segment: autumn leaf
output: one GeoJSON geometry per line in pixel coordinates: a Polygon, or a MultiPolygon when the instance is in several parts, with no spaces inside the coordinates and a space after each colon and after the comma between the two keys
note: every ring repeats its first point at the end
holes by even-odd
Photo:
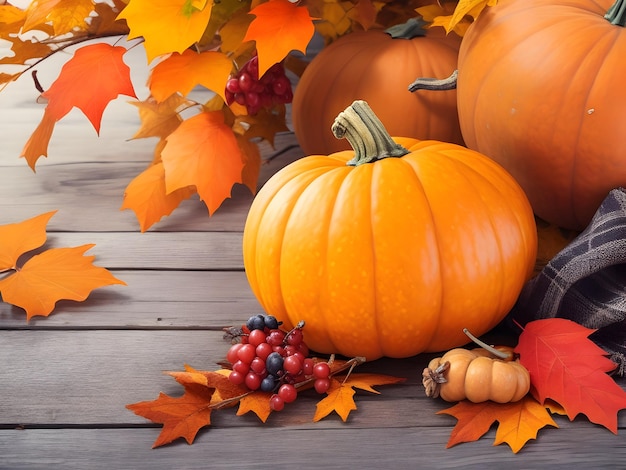
{"type": "Polygon", "coordinates": [[[224,114],[220,111],[200,113],[184,121],[167,139],[167,143],[162,153],[162,159],[165,171],[165,182],[167,195],[183,187],[194,186],[211,214],[218,208],[225,199],[230,197],[232,186],[236,183],[241,183],[244,160],[232,129],[224,124],[224,114]]]}
{"type": "Polygon", "coordinates": [[[133,139],[153,137],[157,137],[164,139],[176,129],[183,120],[179,114],[181,110],[194,104],[178,94],[173,94],[162,102],[158,102],[154,99],[150,98],[144,101],[129,102],[138,108],[141,124],[140,128],[133,137],[133,139]]]}
{"type": "Polygon", "coordinates": [[[447,33],[454,31],[462,37],[471,23],[470,17],[475,20],[485,7],[497,5],[497,0],[460,0],[455,5],[452,3],[440,3],[424,6],[416,9],[416,12],[420,14],[426,22],[431,22],[433,26],[440,26],[444,27],[447,33]],[[452,6],[454,10],[450,12],[452,6]]]}
{"type": "Polygon", "coordinates": [[[272,394],[259,391],[256,392],[249,394],[241,398],[237,414],[238,416],[243,415],[249,412],[253,412],[264,424],[271,413],[270,402],[270,398],[272,394]]]}
{"type": "Polygon", "coordinates": [[[533,394],[542,405],[550,397],[564,408],[571,421],[579,414],[585,414],[591,422],[602,425],[617,435],[617,415],[619,410],[626,408],[626,392],[607,374],[617,366],[607,357],[607,353],[587,337],[595,331],[570,320],[559,318],[549,318],[528,323],[520,336],[518,346],[514,349],[520,356],[520,363],[526,367],[530,374],[533,394]]]}
{"type": "Polygon", "coordinates": [[[71,59],[64,65],[58,78],[42,96],[48,100],[47,110],[54,119],[58,121],[63,117],[74,107],[80,108],[90,121],[99,134],[102,115],[109,102],[121,94],[132,97],[136,97],[130,77],[130,69],[123,61],[123,56],[126,52],[125,48],[118,46],[112,46],[105,43],[97,43],[79,48],[71,59]]]}
{"type": "Polygon", "coordinates": [[[479,403],[472,403],[468,401],[462,401],[452,407],[438,412],[438,414],[447,414],[459,419],[452,431],[446,448],[449,448],[460,443],[478,440],[490,429],[493,423],[498,422],[494,446],[506,442],[515,454],[531,439],[535,439],[539,430],[547,425],[558,427],[544,406],[540,404],[531,396],[527,396],[518,402],[500,404],[490,401],[479,403]]]}
{"type": "Polygon", "coordinates": [[[50,219],[57,211],[52,211],[33,217],[22,222],[0,225],[0,272],[17,268],[18,259],[25,253],[40,247],[44,244],[47,238],[46,227],[50,219]]]}
{"type": "Polygon", "coordinates": [[[0,59],[0,64],[24,64],[33,59],[38,59],[47,56],[53,52],[53,49],[47,44],[37,41],[32,41],[28,40],[24,41],[20,37],[15,36],[11,36],[4,39],[11,43],[11,51],[12,55],[8,55],[0,59]]]}
{"type": "Polygon", "coordinates": [[[25,145],[21,153],[21,157],[25,158],[30,168],[34,171],[37,160],[42,156],[47,157],[49,143],[53,133],[56,121],[47,108],[41,121],[25,145]]]}
{"type": "Polygon", "coordinates": [[[130,209],[134,211],[135,215],[139,222],[141,232],[144,232],[163,217],[169,215],[179,206],[182,201],[187,199],[197,192],[194,186],[181,187],[167,194],[165,183],[165,170],[161,162],[149,167],[133,179],[125,189],[123,202],[120,210],[130,209]]]}
{"type": "Polygon", "coordinates": [[[225,100],[225,86],[233,67],[232,61],[223,53],[215,51],[209,51],[200,53],[187,49],[182,54],[174,53],[162,61],[153,68],[148,85],[153,96],[158,102],[162,102],[174,93],[178,92],[185,97],[197,85],[201,85],[219,95],[225,100]]]}
{"type": "Polygon", "coordinates": [[[286,0],[272,0],[254,7],[249,13],[257,17],[251,22],[243,41],[255,40],[259,61],[259,74],[260,78],[273,64],[280,62],[290,51],[296,50],[306,54],[306,48],[314,33],[313,19],[309,14],[307,7],[297,5],[286,0]]]}
{"type": "Polygon", "coordinates": [[[4,301],[23,308],[27,314],[27,322],[34,316],[48,316],[54,308],[57,301],[63,299],[79,301],[85,300],[93,289],[114,284],[127,285],[122,281],[116,278],[104,268],[92,265],[95,256],[84,256],[84,252],[96,245],[88,244],[72,248],[52,248],[32,257],[19,270],[0,281],[0,292],[4,301]]]}
{"type": "Polygon", "coordinates": [[[185,393],[180,397],[172,397],[162,392],[156,400],[140,402],[126,406],[129,410],[155,423],[163,424],[163,428],[153,444],[153,448],[168,444],[179,438],[184,438],[188,444],[192,444],[198,431],[202,428],[211,424],[211,414],[213,410],[210,406],[211,400],[215,389],[198,383],[185,383],[184,387],[185,393]]]}
{"type": "Polygon", "coordinates": [[[23,28],[23,32],[34,29],[43,24],[48,23],[52,25],[55,35],[62,35],[71,32],[76,29],[88,29],[87,19],[94,10],[94,4],[93,0],[34,0],[28,7],[26,11],[26,19],[23,28]]]}
{"type": "Polygon", "coordinates": [[[117,18],[126,19],[130,29],[129,39],[143,37],[148,60],[150,63],[156,57],[173,52],[181,53],[196,42],[200,40],[209,22],[213,5],[212,1],[201,2],[190,0],[131,0],[117,18]]]}
{"type": "Polygon", "coordinates": [[[396,384],[406,379],[390,376],[377,374],[361,373],[349,375],[344,379],[339,379],[333,376],[331,379],[331,384],[326,397],[318,402],[313,420],[315,422],[319,421],[333,412],[336,412],[345,423],[348,417],[350,412],[357,409],[357,407],[354,401],[355,388],[378,394],[379,392],[372,387],[376,385],[396,384]]]}

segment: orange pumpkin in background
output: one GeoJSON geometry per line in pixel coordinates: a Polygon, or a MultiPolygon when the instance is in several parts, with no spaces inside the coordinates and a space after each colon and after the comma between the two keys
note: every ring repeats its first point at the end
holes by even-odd
{"type": "Polygon", "coordinates": [[[623,26],[626,15],[617,8],[611,9],[614,0],[500,0],[497,5],[485,9],[465,33],[460,50],[457,91],[460,123],[466,145],[494,159],[512,174],[524,189],[537,215],[549,222],[568,229],[584,229],[610,189],[626,185],[626,32],[623,26]]]}
{"type": "Polygon", "coordinates": [[[421,139],[432,139],[461,144],[462,140],[457,111],[455,90],[437,92],[422,90],[411,94],[407,87],[418,77],[446,76],[456,69],[460,38],[455,34],[446,35],[439,27],[424,31],[419,23],[411,21],[399,28],[400,32],[389,34],[381,30],[373,30],[349,33],[326,47],[310,62],[295,89],[292,110],[293,128],[299,143],[305,154],[327,154],[351,148],[346,141],[335,139],[330,129],[335,117],[355,100],[364,100],[369,104],[391,135],[410,136],[421,139]]]}
{"type": "Polygon", "coordinates": [[[481,335],[499,323],[514,304],[536,261],[537,235],[533,214],[524,192],[504,169],[487,157],[457,144],[390,137],[365,102],[356,102],[338,116],[332,131],[347,138],[355,150],[301,158],[276,173],[258,192],[250,208],[243,234],[243,260],[250,287],[266,312],[283,321],[287,330],[304,319],[306,343],[313,351],[376,359],[382,357],[409,357],[422,352],[446,350],[467,343],[464,326],[481,335]]]}

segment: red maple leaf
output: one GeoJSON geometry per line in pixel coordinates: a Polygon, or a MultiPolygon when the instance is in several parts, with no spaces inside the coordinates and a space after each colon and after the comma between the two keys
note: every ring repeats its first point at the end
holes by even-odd
{"type": "Polygon", "coordinates": [[[585,415],[593,422],[604,426],[617,434],[617,414],[619,410],[626,408],[626,393],[607,373],[615,368],[616,364],[606,357],[607,353],[590,340],[588,336],[595,331],[570,320],[557,318],[529,322],[520,336],[518,346],[514,349],[520,356],[520,361],[528,370],[530,374],[533,394],[542,405],[547,399],[552,399],[562,405],[571,421],[580,413],[585,415]]]}
{"type": "Polygon", "coordinates": [[[103,42],[82,47],[75,52],[74,57],[64,65],[58,78],[42,96],[48,99],[47,112],[57,121],[64,117],[74,106],[81,109],[99,134],[102,115],[109,102],[121,94],[136,98],[135,92],[130,77],[130,69],[123,61],[123,56],[127,50],[119,46],[112,46],[103,42]]]}

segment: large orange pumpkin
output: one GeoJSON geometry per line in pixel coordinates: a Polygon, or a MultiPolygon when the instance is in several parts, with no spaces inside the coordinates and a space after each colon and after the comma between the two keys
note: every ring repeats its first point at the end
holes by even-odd
{"type": "Polygon", "coordinates": [[[364,102],[356,102],[338,117],[333,127],[337,135],[344,134],[356,150],[303,157],[278,172],[260,189],[251,206],[243,233],[243,260],[250,286],[263,308],[290,328],[304,319],[306,343],[315,351],[376,359],[382,356],[407,357],[426,351],[442,351],[468,342],[462,328],[466,327],[482,335],[497,324],[513,305],[534,267],[537,237],[533,214],[525,194],[511,176],[496,163],[473,150],[454,144],[405,138],[391,138],[364,102]]]}
{"type": "Polygon", "coordinates": [[[626,30],[603,17],[614,0],[500,0],[497,5],[484,10],[464,36],[459,56],[458,107],[462,132],[466,145],[496,160],[514,176],[526,192],[537,215],[559,226],[575,229],[585,228],[607,192],[626,183],[626,30]]]}
{"type": "Polygon", "coordinates": [[[454,34],[446,36],[440,28],[429,29],[424,36],[414,36],[415,30],[395,34],[396,38],[381,30],[354,32],[340,38],[322,50],[307,67],[295,89],[292,107],[292,118],[294,130],[299,143],[305,154],[326,154],[350,148],[346,141],[335,139],[330,130],[334,118],[355,100],[366,100],[392,135],[412,136],[422,139],[433,139],[462,144],[456,105],[456,91],[432,92],[422,90],[415,93],[408,92],[408,85],[417,77],[447,76],[456,68],[460,38],[454,34]]]}

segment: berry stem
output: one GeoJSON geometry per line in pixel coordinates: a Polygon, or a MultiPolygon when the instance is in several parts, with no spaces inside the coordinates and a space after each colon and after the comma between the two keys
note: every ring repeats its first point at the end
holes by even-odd
{"type": "Polygon", "coordinates": [[[464,328],[463,331],[472,341],[495,356],[501,359],[505,360],[509,360],[512,358],[511,354],[499,350],[493,347],[482,341],[476,337],[466,328],[464,328]]]}

